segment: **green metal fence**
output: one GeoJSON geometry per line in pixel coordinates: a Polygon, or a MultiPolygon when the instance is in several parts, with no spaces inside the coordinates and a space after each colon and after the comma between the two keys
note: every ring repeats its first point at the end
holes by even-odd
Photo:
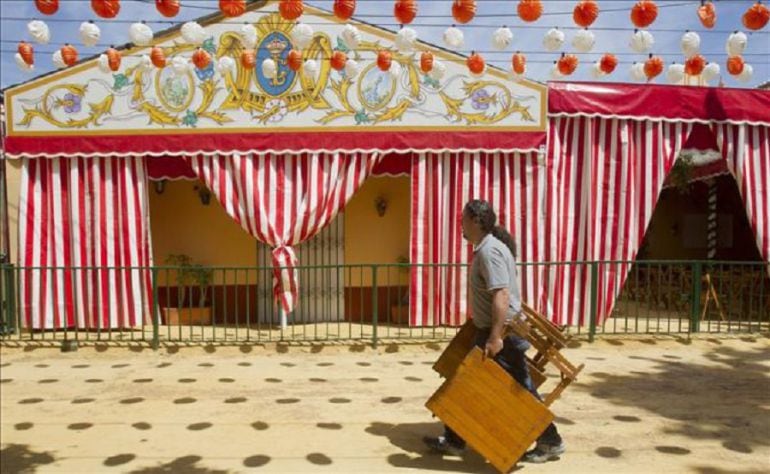
{"type": "MultiPolygon", "coordinates": [[[[0,265],[0,337],[5,341],[112,341],[148,343],[155,347],[165,343],[252,343],[290,341],[355,341],[374,344],[398,340],[444,340],[452,337],[458,328],[440,324],[414,326],[409,324],[410,264],[378,264],[298,267],[299,297],[295,311],[281,325],[281,314],[272,296],[272,269],[267,267],[183,267],[161,266],[149,268],[22,268],[5,263],[0,265]],[[151,274],[152,298],[145,302],[148,314],[137,327],[108,329],[99,326],[82,327],[76,323],[56,330],[33,330],[23,323],[21,280],[32,275],[65,275],[79,281],[98,272],[103,278],[125,271],[147,271],[151,274]]],[[[537,264],[524,263],[518,267],[524,281],[558,265],[573,265],[590,277],[590,300],[580,305],[582,325],[567,327],[568,331],[593,339],[596,335],[761,332],[770,330],[770,264],[765,262],[659,261],[630,262],[627,279],[609,317],[598,323],[597,318],[601,279],[618,272],[625,262],[580,262],[537,264]]],[[[463,265],[427,265],[443,276],[463,265]]],[[[111,305],[113,296],[109,294],[98,305],[111,305]]],[[[85,302],[75,300],[72,305],[80,308],[85,302]]]]}

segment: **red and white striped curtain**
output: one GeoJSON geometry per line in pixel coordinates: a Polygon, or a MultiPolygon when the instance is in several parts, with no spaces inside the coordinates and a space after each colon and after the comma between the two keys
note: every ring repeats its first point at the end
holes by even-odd
{"type": "Polygon", "coordinates": [[[340,153],[270,154],[234,154],[192,157],[188,159],[194,171],[215,195],[230,216],[254,237],[272,247],[273,283],[274,297],[281,303],[283,311],[289,314],[297,304],[298,284],[294,268],[298,262],[292,247],[314,236],[340,212],[371,172],[380,157],[375,153],[340,153]]]}
{"type": "MultiPolygon", "coordinates": [[[[468,317],[467,294],[467,271],[458,265],[470,262],[472,247],[462,238],[461,219],[463,206],[471,199],[484,199],[492,204],[498,215],[498,224],[504,226],[513,236],[517,244],[517,261],[538,262],[543,260],[545,249],[542,245],[544,229],[541,217],[544,211],[543,166],[541,154],[535,152],[521,153],[446,152],[416,154],[413,158],[411,178],[412,192],[411,219],[411,263],[424,265],[412,269],[410,299],[410,323],[415,326],[436,325],[462,325],[468,317]]],[[[519,266],[519,281],[524,301],[534,301],[540,298],[541,267],[533,266],[519,266]]]]}
{"type": "Polygon", "coordinates": [[[766,126],[742,124],[738,125],[728,124],[717,124],[713,127],[717,139],[717,143],[724,157],[727,161],[728,167],[736,179],[740,193],[745,203],[747,216],[755,235],[758,248],[764,260],[770,262],[770,127],[766,126]]]}
{"type": "Polygon", "coordinates": [[[24,323],[33,329],[54,329],[74,326],[80,329],[102,329],[132,327],[151,319],[151,247],[149,227],[145,164],[142,158],[42,158],[23,161],[19,211],[19,246],[21,310],[24,323]]]}
{"type": "MultiPolygon", "coordinates": [[[[650,221],[665,179],[690,132],[691,125],[680,122],[673,123],[660,121],[578,117],[554,117],[549,120],[549,133],[546,234],[547,260],[562,262],[605,261],[633,261],[650,221]]],[[[557,324],[584,324],[588,322],[590,308],[591,274],[589,264],[569,264],[550,267],[545,277],[550,301],[548,313],[557,324]]],[[[599,264],[598,281],[598,323],[609,316],[629,270],[629,263],[599,264]]]]}

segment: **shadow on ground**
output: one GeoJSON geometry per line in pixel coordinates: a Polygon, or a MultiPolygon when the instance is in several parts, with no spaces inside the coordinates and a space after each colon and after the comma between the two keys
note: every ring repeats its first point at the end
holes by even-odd
{"type": "Polygon", "coordinates": [[[47,465],[55,462],[56,458],[50,452],[38,452],[30,450],[28,445],[10,444],[0,450],[0,472],[5,473],[27,473],[36,472],[38,467],[47,465]]]}

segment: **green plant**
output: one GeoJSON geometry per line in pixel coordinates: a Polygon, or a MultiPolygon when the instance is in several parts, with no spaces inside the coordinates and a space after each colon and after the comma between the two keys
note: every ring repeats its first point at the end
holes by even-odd
{"type": "Polygon", "coordinates": [[[202,265],[193,263],[190,256],[183,254],[171,254],[166,259],[166,264],[175,267],[176,275],[176,281],[179,289],[178,292],[179,307],[183,306],[187,302],[186,297],[186,291],[188,287],[195,286],[200,287],[199,307],[204,307],[206,304],[208,293],[213,277],[213,269],[206,267],[202,265]]]}
{"type": "Polygon", "coordinates": [[[672,183],[680,194],[689,194],[689,183],[692,177],[693,169],[694,168],[692,155],[684,153],[680,153],[675,162],[675,163],[670,172],[672,183]]]}

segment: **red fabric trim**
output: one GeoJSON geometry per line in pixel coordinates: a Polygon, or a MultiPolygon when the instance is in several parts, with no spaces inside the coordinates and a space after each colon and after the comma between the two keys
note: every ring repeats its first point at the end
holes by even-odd
{"type": "Polygon", "coordinates": [[[586,82],[549,82],[548,99],[548,114],[553,115],[583,115],[619,118],[646,118],[681,121],[720,122],[764,124],[770,125],[770,91],[751,89],[738,89],[686,86],[590,83],[586,82]]]}
{"type": "Polygon", "coordinates": [[[152,180],[171,179],[169,180],[184,179],[198,180],[198,176],[193,170],[185,159],[181,157],[158,157],[146,160],[148,178],[152,180]]]}
{"type": "Polygon", "coordinates": [[[164,134],[121,136],[61,136],[39,137],[12,136],[6,137],[6,152],[11,158],[66,155],[100,155],[107,156],[124,155],[181,156],[202,153],[231,152],[235,151],[250,152],[354,151],[395,151],[399,152],[441,150],[533,151],[545,144],[545,131],[527,132],[483,132],[479,131],[457,132],[320,132],[266,133],[164,134]]]}
{"type": "Polygon", "coordinates": [[[372,176],[392,176],[403,175],[407,176],[411,174],[412,163],[412,159],[411,155],[393,153],[389,153],[381,158],[379,162],[374,167],[372,171],[372,176]]]}

